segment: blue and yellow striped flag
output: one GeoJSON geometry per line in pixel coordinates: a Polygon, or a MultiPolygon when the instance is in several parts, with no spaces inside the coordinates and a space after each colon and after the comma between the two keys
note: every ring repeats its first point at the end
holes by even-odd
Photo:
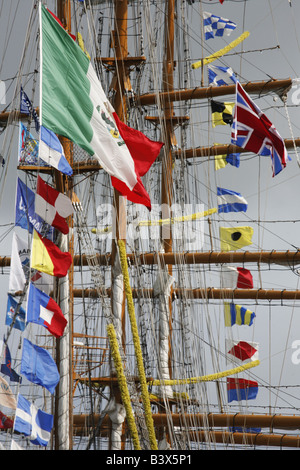
{"type": "Polygon", "coordinates": [[[235,324],[238,325],[246,325],[251,326],[255,317],[255,313],[239,305],[235,305],[234,303],[228,303],[224,302],[224,311],[225,327],[229,327],[235,324]]]}

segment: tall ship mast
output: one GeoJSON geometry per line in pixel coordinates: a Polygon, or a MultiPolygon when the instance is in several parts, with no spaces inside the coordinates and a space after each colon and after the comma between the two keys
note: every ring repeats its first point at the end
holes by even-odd
{"type": "Polygon", "coordinates": [[[5,450],[83,450],[120,451],[181,452],[187,460],[197,450],[293,448],[300,447],[299,380],[299,271],[298,222],[299,134],[296,121],[298,109],[297,32],[294,23],[300,6],[283,0],[276,7],[265,1],[248,2],[171,0],[154,2],[147,0],[26,0],[26,7],[13,0],[9,9],[3,0],[0,20],[7,25],[2,57],[0,111],[2,172],[0,176],[3,230],[0,259],[3,281],[2,297],[6,310],[0,325],[3,339],[1,347],[0,445],[5,450]],[[14,37],[23,34],[22,45],[14,55],[14,37]],[[281,21],[295,39],[290,46],[281,21]]]}

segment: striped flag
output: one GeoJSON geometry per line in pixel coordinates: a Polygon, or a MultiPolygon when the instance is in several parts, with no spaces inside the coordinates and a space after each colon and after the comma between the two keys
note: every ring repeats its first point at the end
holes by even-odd
{"type": "Polygon", "coordinates": [[[217,187],[217,193],[218,213],[226,212],[237,212],[241,211],[246,212],[248,206],[247,202],[240,193],[227,189],[217,187]]]}
{"type": "Polygon", "coordinates": [[[248,309],[239,305],[235,305],[234,303],[230,303],[224,302],[224,312],[225,326],[228,327],[235,325],[246,325],[251,326],[255,317],[255,313],[248,309]]]}
{"type": "Polygon", "coordinates": [[[252,381],[244,379],[232,378],[227,378],[227,388],[228,402],[246,400],[255,399],[257,395],[258,391],[258,384],[256,381],[252,381]]]}

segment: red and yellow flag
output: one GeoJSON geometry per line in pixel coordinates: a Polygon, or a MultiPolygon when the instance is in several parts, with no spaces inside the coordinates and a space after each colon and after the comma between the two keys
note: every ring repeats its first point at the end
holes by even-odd
{"type": "Polygon", "coordinates": [[[69,269],[72,263],[72,255],[68,252],[63,252],[51,241],[47,239],[42,237],[39,233],[34,230],[33,235],[31,255],[31,268],[48,274],[54,276],[58,277],[62,277],[66,276],[69,269]]]}

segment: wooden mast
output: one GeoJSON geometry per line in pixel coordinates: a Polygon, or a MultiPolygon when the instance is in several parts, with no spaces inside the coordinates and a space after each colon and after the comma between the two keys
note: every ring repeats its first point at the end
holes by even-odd
{"type": "MultiPolygon", "coordinates": [[[[163,110],[165,126],[165,132],[164,136],[165,146],[165,153],[162,159],[161,176],[161,202],[162,218],[172,218],[171,209],[173,198],[172,192],[173,188],[172,161],[172,148],[175,142],[175,138],[173,128],[173,122],[174,112],[172,102],[166,101],[163,104],[163,110]]],[[[173,76],[174,64],[174,30],[175,0],[167,0],[165,10],[165,53],[163,67],[163,87],[164,91],[167,95],[174,90],[174,80],[173,76]]],[[[161,234],[164,251],[166,253],[172,252],[172,229],[171,225],[166,225],[166,232],[162,226],[161,234]]],[[[172,323],[172,304],[169,300],[169,359],[168,357],[170,379],[172,376],[171,353],[172,323]]],[[[172,266],[168,265],[168,274],[172,276],[172,266]]]]}
{"type": "MultiPolygon", "coordinates": [[[[126,122],[127,116],[127,105],[125,97],[125,90],[129,80],[129,71],[125,61],[128,55],[127,31],[128,9],[127,0],[114,0],[115,22],[115,29],[111,35],[111,46],[114,51],[115,61],[114,65],[115,71],[111,86],[115,90],[113,105],[115,111],[121,121],[126,122]]],[[[111,297],[112,313],[115,318],[117,315],[121,330],[119,331],[124,351],[126,342],[125,337],[125,294],[123,285],[121,312],[115,312],[115,307],[114,296],[119,294],[113,291],[119,289],[115,282],[116,271],[118,263],[118,251],[117,246],[118,240],[122,240],[126,241],[126,204],[125,200],[118,191],[114,188],[114,199],[115,219],[114,224],[115,230],[112,241],[112,269],[111,273],[112,291],[111,297]]],[[[114,397],[116,404],[121,404],[121,397],[119,387],[113,381],[111,384],[111,396],[114,397]]],[[[121,449],[124,450],[125,444],[124,423],[122,424],[121,449]]],[[[112,432],[109,433],[109,448],[111,449],[113,445],[112,438],[112,432]]]]}
{"type": "MultiPolygon", "coordinates": [[[[66,300],[68,312],[63,312],[68,314],[68,338],[57,339],[56,344],[56,350],[58,369],[60,372],[61,350],[62,342],[68,342],[67,349],[69,353],[69,357],[63,359],[69,363],[68,378],[64,377],[64,381],[68,383],[69,388],[68,423],[69,436],[68,434],[68,444],[63,435],[65,431],[60,421],[59,408],[60,382],[56,391],[55,414],[55,425],[56,429],[55,436],[55,448],[59,450],[71,450],[73,446],[73,396],[72,392],[73,388],[73,312],[73,301],[74,266],[72,265],[69,270],[68,277],[69,288],[68,299],[66,300]],[[61,443],[62,437],[64,442],[63,447],[61,443]]],[[[57,0],[57,16],[61,22],[66,31],[70,33],[72,28],[71,21],[71,4],[70,0],[57,0]]],[[[66,194],[72,200],[72,177],[67,177],[57,170],[54,171],[55,177],[56,189],[61,192],[66,194]]],[[[60,136],[60,140],[64,150],[65,156],[71,167],[73,167],[73,143],[67,138],[60,136]]],[[[74,240],[72,226],[73,228],[73,218],[69,217],[69,225],[71,229],[68,238],[68,249],[72,256],[74,256],[74,240]]]]}

